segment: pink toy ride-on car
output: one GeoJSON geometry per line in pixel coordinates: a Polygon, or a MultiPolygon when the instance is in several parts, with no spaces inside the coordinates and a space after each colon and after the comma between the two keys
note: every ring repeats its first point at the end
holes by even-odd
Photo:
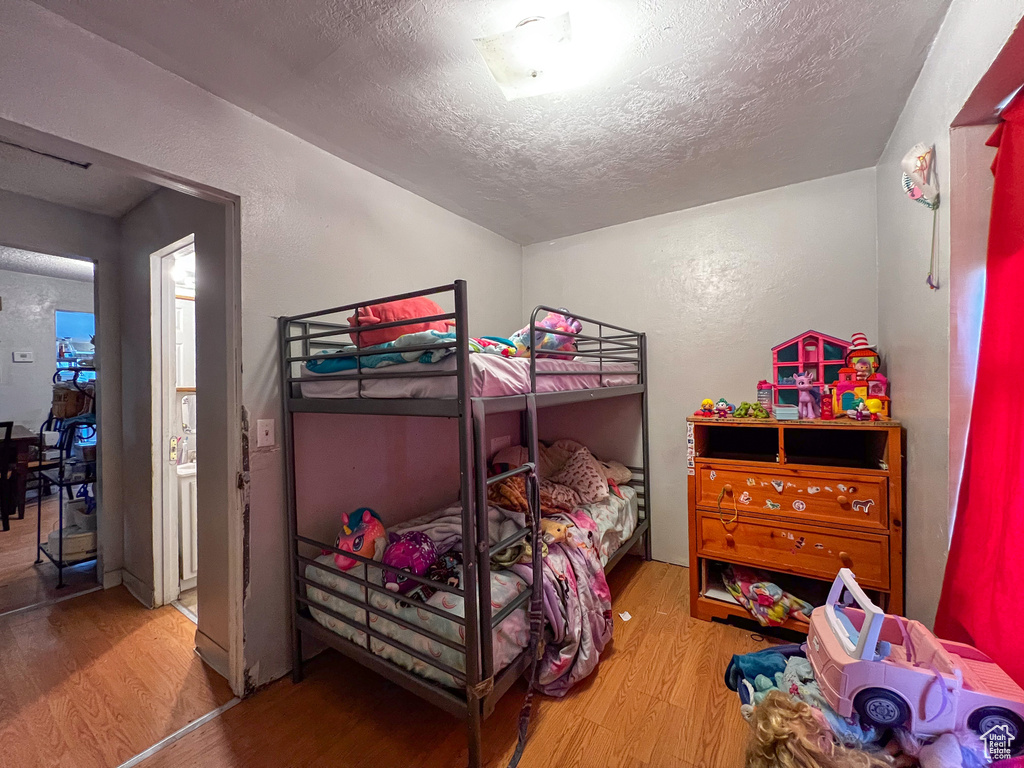
{"type": "Polygon", "coordinates": [[[826,700],[843,718],[858,714],[862,721],[883,727],[903,727],[916,736],[934,735],[968,728],[982,737],[994,729],[1007,740],[1012,756],[1024,754],[1024,691],[993,661],[973,646],[937,639],[922,623],[882,612],[862,591],[849,568],[842,568],[835,579],[825,605],[814,610],[811,616],[806,652],[826,700]]]}

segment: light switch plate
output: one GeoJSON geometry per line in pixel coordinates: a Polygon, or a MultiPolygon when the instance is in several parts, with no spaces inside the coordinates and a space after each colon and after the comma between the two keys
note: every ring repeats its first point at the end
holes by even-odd
{"type": "Polygon", "coordinates": [[[257,447],[269,447],[274,446],[276,442],[275,429],[275,423],[273,419],[261,419],[257,421],[257,447]]]}
{"type": "Polygon", "coordinates": [[[30,363],[34,362],[34,355],[32,351],[14,351],[12,354],[12,361],[15,363],[30,363]]]}

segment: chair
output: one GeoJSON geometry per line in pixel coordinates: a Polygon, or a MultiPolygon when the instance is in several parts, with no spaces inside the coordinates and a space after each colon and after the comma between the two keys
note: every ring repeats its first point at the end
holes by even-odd
{"type": "Polygon", "coordinates": [[[9,519],[15,511],[15,472],[16,452],[12,438],[13,422],[0,422],[0,519],[3,531],[10,531],[9,519]]]}

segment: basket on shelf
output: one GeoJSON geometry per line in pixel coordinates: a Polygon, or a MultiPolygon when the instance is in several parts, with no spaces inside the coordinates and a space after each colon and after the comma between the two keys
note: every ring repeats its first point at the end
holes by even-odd
{"type": "Polygon", "coordinates": [[[91,401],[89,393],[78,388],[69,382],[54,383],[51,407],[54,418],[61,419],[68,419],[88,412],[91,401]]]}

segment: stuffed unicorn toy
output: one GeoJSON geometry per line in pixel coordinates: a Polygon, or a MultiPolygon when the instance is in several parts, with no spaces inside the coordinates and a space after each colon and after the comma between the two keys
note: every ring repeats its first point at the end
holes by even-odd
{"type": "MultiPolygon", "coordinates": [[[[341,550],[354,553],[370,559],[378,560],[383,556],[387,539],[384,525],[373,509],[361,508],[350,514],[341,514],[343,527],[336,540],[335,548],[341,550]]],[[[348,570],[359,564],[357,560],[335,553],[334,560],[339,570],[348,570]]]]}
{"type": "MultiPolygon", "coordinates": [[[[511,340],[516,349],[516,357],[530,357],[533,349],[549,351],[563,351],[569,353],[557,355],[546,354],[542,357],[558,359],[572,359],[576,350],[576,339],[572,336],[560,335],[557,331],[581,333],[583,327],[580,321],[568,315],[557,312],[549,312],[537,321],[538,328],[531,343],[529,325],[513,334],[511,340]]],[[[561,313],[568,312],[562,308],[561,313]]]]}

